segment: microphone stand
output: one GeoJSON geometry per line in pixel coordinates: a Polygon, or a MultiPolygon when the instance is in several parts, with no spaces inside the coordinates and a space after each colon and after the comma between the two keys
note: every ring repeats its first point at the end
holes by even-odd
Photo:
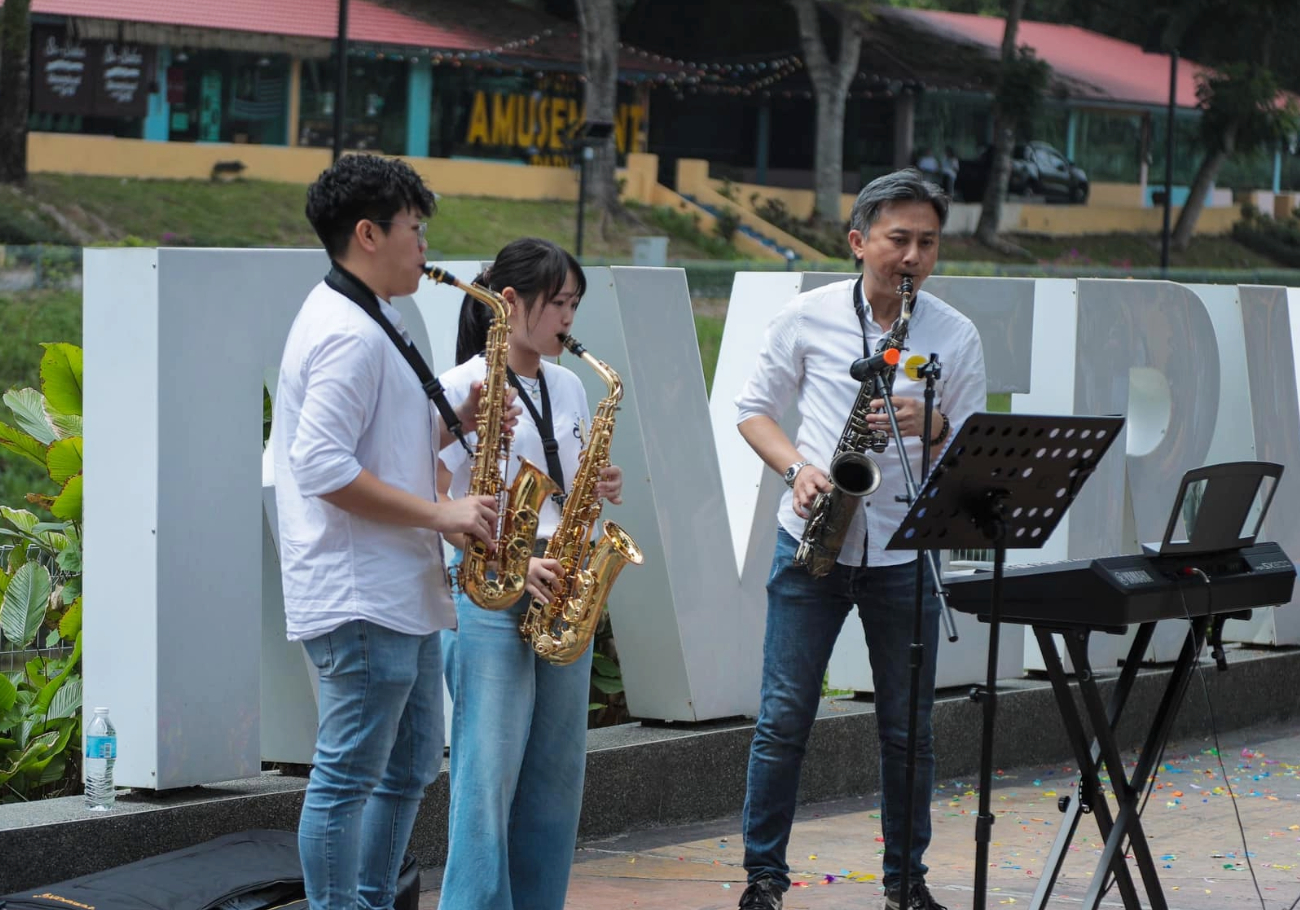
{"type": "MultiPolygon", "coordinates": [[[[909,907],[911,880],[910,857],[914,834],[913,814],[915,802],[917,727],[921,670],[924,659],[923,589],[925,568],[929,568],[950,641],[956,641],[958,636],[932,550],[923,550],[918,555],[914,588],[913,640],[909,652],[910,677],[908,707],[908,728],[905,767],[904,835],[901,848],[900,907],[909,907]]],[[[911,506],[915,503],[919,489],[916,485],[898,426],[896,414],[882,370],[873,372],[876,396],[882,399],[899,455],[905,481],[906,495],[897,498],[911,506]]],[[[941,376],[942,368],[935,353],[931,353],[928,362],[917,370],[918,378],[924,377],[925,382],[922,441],[922,483],[928,478],[931,447],[929,443],[933,419],[935,384],[941,376]]]]}

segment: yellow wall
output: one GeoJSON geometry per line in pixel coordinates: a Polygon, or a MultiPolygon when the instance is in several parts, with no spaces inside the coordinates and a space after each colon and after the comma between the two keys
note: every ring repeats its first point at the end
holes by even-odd
{"type": "Polygon", "coordinates": [[[1088,206],[1142,208],[1144,200],[1141,186],[1137,184],[1109,183],[1092,183],[1089,190],[1088,206]]]}
{"type": "MultiPolygon", "coordinates": [[[[30,172],[76,173],[98,176],[174,179],[208,179],[216,162],[238,160],[247,166],[240,176],[244,178],[304,184],[311,183],[333,160],[330,149],[298,148],[248,144],[168,143],[110,137],[31,132],[28,139],[30,172]]],[[[448,194],[529,199],[577,200],[578,186],[577,173],[567,168],[531,167],[504,163],[433,158],[406,158],[435,191],[448,194]]]]}
{"type": "MultiPolygon", "coordinates": [[[[30,172],[74,173],[98,176],[168,179],[208,179],[216,162],[238,160],[246,165],[242,178],[305,184],[312,182],[332,161],[331,149],[244,144],[168,143],[110,137],[31,132],[27,140],[30,172]]],[[[578,173],[568,168],[527,166],[500,162],[436,158],[404,158],[437,193],[522,199],[576,201],[578,193],[578,173]]],[[[658,156],[641,153],[628,155],[628,167],[619,172],[626,181],[624,198],[650,203],[657,180],[658,156]]]]}
{"type": "MultiPolygon", "coordinates": [[[[1022,205],[1017,231],[1055,235],[1070,235],[1100,233],[1159,233],[1162,228],[1163,208],[1132,208],[1093,206],[1076,206],[1022,205]]],[[[1241,214],[1236,207],[1204,209],[1196,224],[1195,234],[1221,234],[1229,232],[1241,214]]],[[[1180,210],[1176,208],[1172,213],[1175,224],[1180,210]]]]}

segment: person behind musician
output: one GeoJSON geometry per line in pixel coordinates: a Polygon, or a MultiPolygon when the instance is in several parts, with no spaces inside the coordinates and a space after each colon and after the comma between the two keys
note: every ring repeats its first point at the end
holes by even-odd
{"type": "MultiPolygon", "coordinates": [[[[449,846],[439,910],[563,910],[576,840],[585,769],[591,647],[573,665],[554,666],[538,656],[520,634],[520,623],[532,597],[549,603],[560,563],[540,557],[562,514],[559,499],[547,499],[540,512],[537,547],[528,572],[525,594],[510,608],[490,612],[456,592],[457,632],[444,634],[448,685],[454,699],[450,764],[449,846]]],[[[515,431],[507,484],[513,481],[521,456],[544,468],[567,493],[577,471],[590,409],[580,378],[551,359],[563,351],[559,336],[568,334],[587,284],[579,263],[566,251],[545,239],[523,238],[506,245],[476,282],[499,293],[509,303],[509,368],[525,410],[515,431]],[[548,435],[558,444],[557,458],[549,465],[543,442],[548,435]]],[[[491,312],[468,295],[461,308],[455,367],[441,377],[451,401],[459,401],[487,373],[484,352],[491,312]]],[[[456,446],[441,451],[440,489],[464,496],[470,482],[471,458],[456,446]]],[[[621,502],[622,472],[617,466],[604,468],[596,492],[613,504],[621,502]]],[[[451,534],[447,539],[463,553],[465,537],[451,534]]]]}
{"type": "MultiPolygon", "coordinates": [[[[424,264],[426,218],[434,211],[434,197],[415,172],[400,160],[349,154],[322,173],[307,191],[306,214],[334,265],[328,277],[309,292],[289,331],[281,362],[271,437],[280,535],[280,556],[288,639],[300,641],[319,672],[319,725],[315,753],[298,829],[301,858],[310,910],[386,910],[393,907],[398,873],[423,793],[440,769],[443,741],[440,642],[437,632],[456,621],[442,560],[441,534],[460,533],[491,540],[496,505],[489,496],[439,502],[435,492],[435,451],[451,437],[433,411],[414,369],[377,320],[383,318],[404,335],[401,318],[391,300],[416,290],[424,264]]],[[[457,412],[468,428],[474,425],[477,396],[474,389],[457,412]]]]}
{"type": "MultiPolygon", "coordinates": [[[[949,199],[913,168],[873,179],[859,194],[852,209],[848,245],[863,268],[860,276],[797,295],[771,321],[754,370],[737,399],[739,431],[767,465],[784,477],[789,488],[779,504],[777,542],[769,579],[760,709],[750,753],[743,827],[748,886],[739,903],[744,910],[775,910],[790,884],[786,852],[794,816],[801,766],[832,649],[848,613],[856,604],[870,654],[879,729],[886,907],[942,910],[926,886],[923,857],[931,837],[930,804],[934,771],[931,726],[940,607],[927,576],[923,603],[924,655],[920,681],[911,856],[902,856],[911,646],[914,636],[915,552],[883,549],[907,512],[905,481],[894,438],[884,454],[869,453],[883,474],[880,487],[857,508],[835,566],[821,579],[791,562],[815,496],[832,490],[826,472],[860,389],[848,366],[876,348],[901,313],[900,282],[910,274],[916,293],[906,348],[922,357],[937,352],[942,365],[929,437],[923,439],[923,382],[911,380],[899,368],[891,396],[903,442],[919,485],[922,446],[929,445],[934,456],[968,416],[985,406],[985,374],[980,338],[971,322],[940,299],[919,289],[935,267],[949,199]],[[778,423],[792,403],[802,419],[793,441],[778,423]],[[909,862],[910,900],[901,899],[902,863],[909,862]]],[[[889,432],[886,414],[872,413],[868,425],[889,432]]]]}

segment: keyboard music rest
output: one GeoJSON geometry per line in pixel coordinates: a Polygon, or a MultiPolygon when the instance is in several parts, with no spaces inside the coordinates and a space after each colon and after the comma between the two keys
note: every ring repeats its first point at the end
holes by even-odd
{"type": "MultiPolygon", "coordinates": [[[[1155,621],[1236,612],[1290,601],[1297,569],[1277,543],[1268,542],[1223,553],[1182,556],[1127,555],[1022,567],[1008,566],[1004,571],[1000,620],[1052,629],[1088,629],[1122,634],[1129,625],[1155,621]],[[1199,569],[1209,577],[1208,597],[1205,583],[1190,570],[1199,569]]],[[[948,577],[945,582],[952,608],[987,619],[992,588],[992,572],[948,577]]]]}

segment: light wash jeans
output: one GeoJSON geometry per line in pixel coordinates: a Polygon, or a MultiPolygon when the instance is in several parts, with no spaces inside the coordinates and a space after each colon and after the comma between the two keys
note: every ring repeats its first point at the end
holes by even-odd
{"type": "MultiPolygon", "coordinates": [[[[795,810],[800,771],[830,655],[846,616],[856,603],[870,653],[880,744],[881,818],[884,835],[883,883],[888,889],[901,878],[906,782],[906,754],[910,676],[909,657],[914,631],[915,562],[897,566],[859,568],[837,564],[826,577],[817,578],[791,563],[798,541],[780,528],[769,581],[760,711],[749,759],[746,799],[742,824],[745,843],[744,865],[750,882],[769,876],[787,890],[790,884],[786,852],[795,810]]],[[[927,871],[922,859],[931,838],[930,804],[934,775],[931,721],[933,703],[939,614],[938,599],[928,593],[922,602],[924,658],[920,676],[910,882],[922,881],[927,871]]]]}
{"type": "Polygon", "coordinates": [[[443,740],[440,643],[437,633],[415,637],[364,621],[352,621],[327,634],[304,641],[305,651],[320,672],[318,739],[297,835],[310,910],[392,910],[398,874],[424,791],[440,771],[443,740]]]}
{"type": "Polygon", "coordinates": [[[454,703],[451,735],[449,849],[438,910],[563,910],[575,848],[585,772],[591,648],[574,664],[559,668],[540,659],[517,631],[529,598],[501,611],[484,610],[457,593],[458,631],[442,633],[448,683],[454,703]]]}

